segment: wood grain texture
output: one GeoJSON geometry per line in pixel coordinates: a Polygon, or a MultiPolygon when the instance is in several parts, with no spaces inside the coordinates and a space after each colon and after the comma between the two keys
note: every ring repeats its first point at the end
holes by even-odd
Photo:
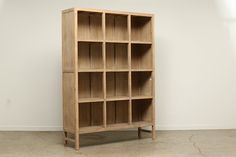
{"type": "Polygon", "coordinates": [[[90,9],[73,8],[62,11],[62,31],[63,83],[63,118],[65,134],[72,133],[72,137],[65,136],[65,141],[75,142],[75,148],[79,150],[79,134],[130,128],[139,128],[139,134],[141,138],[141,127],[152,126],[152,138],[155,139],[155,91],[154,87],[155,73],[153,25],[153,15],[149,14],[125,12],[104,10],[90,9]]]}

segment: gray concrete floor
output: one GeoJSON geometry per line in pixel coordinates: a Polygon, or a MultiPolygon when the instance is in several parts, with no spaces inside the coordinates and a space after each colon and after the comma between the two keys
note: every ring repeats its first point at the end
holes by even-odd
{"type": "Polygon", "coordinates": [[[0,132],[0,157],[76,157],[80,156],[89,157],[236,157],[236,130],[212,130],[210,131],[157,131],[157,140],[153,141],[152,140],[149,133],[142,133],[143,137],[142,139],[137,139],[137,131],[126,131],[104,132],[100,133],[83,135],[81,138],[81,148],[79,152],[77,152],[71,147],[64,147],[63,142],[63,132],[0,132]]]}

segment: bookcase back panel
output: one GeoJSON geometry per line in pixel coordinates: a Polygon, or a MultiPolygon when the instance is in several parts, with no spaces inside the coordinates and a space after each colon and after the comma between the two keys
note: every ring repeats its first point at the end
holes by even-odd
{"type": "Polygon", "coordinates": [[[102,43],[94,43],[82,42],[78,44],[78,68],[81,69],[102,69],[103,67],[102,47],[102,43]]]}
{"type": "Polygon", "coordinates": [[[78,39],[81,40],[96,40],[101,39],[103,38],[102,34],[102,15],[101,13],[89,12],[78,12],[78,39]]]}
{"type": "Polygon", "coordinates": [[[83,73],[79,73],[79,78],[78,76],[79,84],[79,98],[103,98],[103,92],[102,75],[103,77],[102,73],[99,72],[95,73],[85,72],[83,73]]]}
{"type": "Polygon", "coordinates": [[[111,102],[107,102],[107,124],[124,123],[128,123],[128,103],[130,102],[126,101],[109,101],[111,102]]]}
{"type": "Polygon", "coordinates": [[[106,68],[109,69],[127,69],[128,67],[128,44],[119,44],[110,43],[106,44],[106,68]]]}
{"type": "Polygon", "coordinates": [[[110,14],[106,14],[106,39],[111,40],[128,40],[128,29],[127,16],[125,15],[110,14]]]}
{"type": "Polygon", "coordinates": [[[103,113],[102,115],[103,109],[103,102],[97,102],[95,103],[80,103],[79,106],[79,127],[96,126],[102,125],[103,123],[103,113]]]}
{"type": "Polygon", "coordinates": [[[107,90],[107,97],[115,97],[124,96],[128,96],[128,72],[109,72],[106,74],[107,90]]]}

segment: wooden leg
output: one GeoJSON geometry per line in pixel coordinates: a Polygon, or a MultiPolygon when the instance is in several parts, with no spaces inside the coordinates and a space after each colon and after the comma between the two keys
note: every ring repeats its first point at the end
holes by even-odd
{"type": "Polygon", "coordinates": [[[75,148],[78,152],[80,146],[79,143],[79,133],[76,133],[75,138],[75,148]]]}
{"type": "Polygon", "coordinates": [[[64,145],[67,145],[68,142],[67,139],[66,139],[68,134],[66,133],[68,132],[64,132],[64,145]]]}
{"type": "Polygon", "coordinates": [[[152,125],[152,139],[155,140],[156,138],[156,132],[155,127],[156,126],[152,125]]]}
{"type": "Polygon", "coordinates": [[[141,139],[141,127],[138,127],[138,138],[141,139]]]}

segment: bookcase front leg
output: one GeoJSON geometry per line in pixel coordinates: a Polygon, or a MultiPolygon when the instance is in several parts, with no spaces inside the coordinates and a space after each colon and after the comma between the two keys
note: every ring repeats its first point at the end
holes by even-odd
{"type": "Polygon", "coordinates": [[[79,137],[79,133],[76,133],[75,138],[75,149],[78,151],[80,147],[79,137]]]}
{"type": "Polygon", "coordinates": [[[67,145],[68,141],[67,140],[67,135],[68,135],[66,131],[64,131],[64,145],[67,145]]]}

